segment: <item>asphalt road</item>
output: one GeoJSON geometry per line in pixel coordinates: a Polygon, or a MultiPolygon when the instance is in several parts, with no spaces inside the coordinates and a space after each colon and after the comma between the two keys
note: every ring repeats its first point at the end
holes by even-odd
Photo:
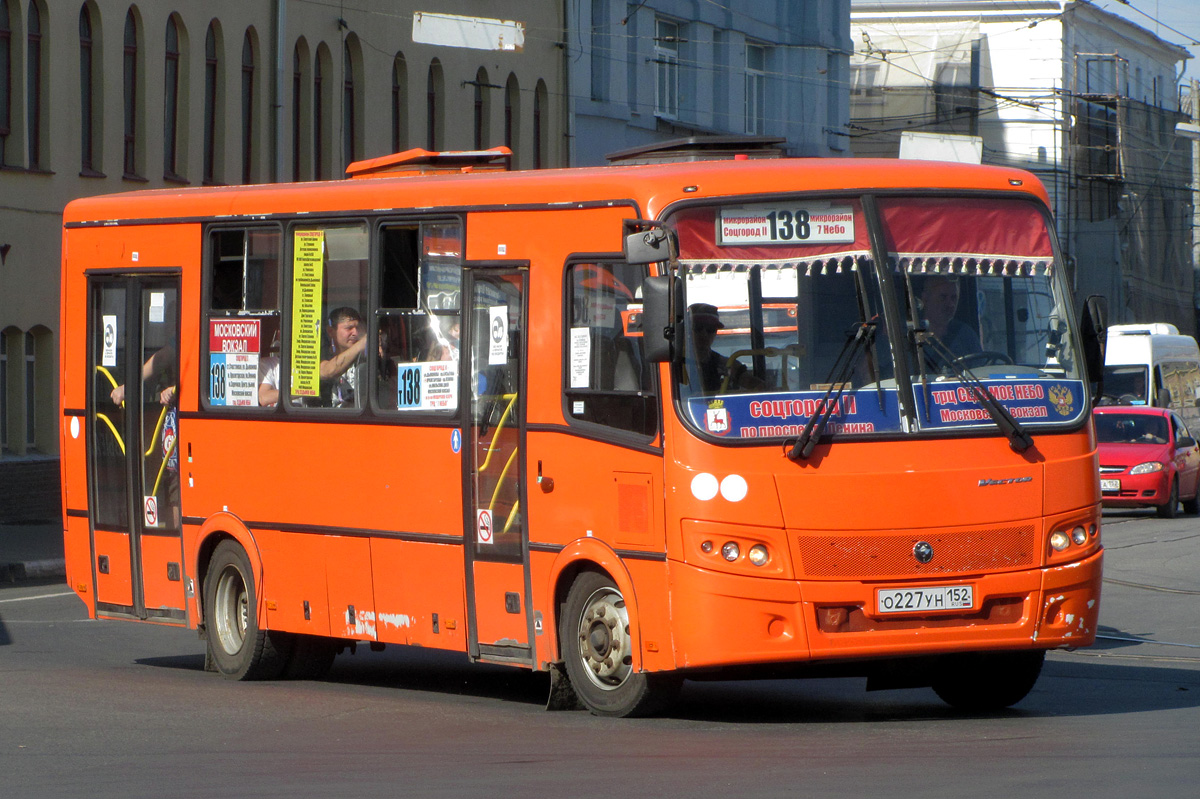
{"type": "Polygon", "coordinates": [[[546,712],[546,679],[520,671],[468,664],[463,657],[399,648],[340,656],[329,679],[319,682],[231,683],[203,670],[203,649],[194,632],[139,624],[86,621],[81,604],[61,583],[0,588],[0,797],[315,797],[338,796],[797,797],[1191,797],[1200,783],[1200,518],[1160,520],[1136,511],[1105,514],[1106,573],[1099,645],[1087,650],[1052,653],[1035,691],[1013,710],[993,716],[958,717],[928,689],[866,693],[861,679],[686,684],[681,704],[663,719],[603,720],[582,712],[546,712]]]}

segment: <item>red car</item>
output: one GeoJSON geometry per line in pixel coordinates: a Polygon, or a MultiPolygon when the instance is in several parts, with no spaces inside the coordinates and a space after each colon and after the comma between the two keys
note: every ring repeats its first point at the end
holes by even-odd
{"type": "Polygon", "coordinates": [[[1200,513],[1200,448],[1178,415],[1168,409],[1140,406],[1102,406],[1095,408],[1093,416],[1098,439],[1102,504],[1106,507],[1155,507],[1160,518],[1175,518],[1181,503],[1185,514],[1200,513]]]}

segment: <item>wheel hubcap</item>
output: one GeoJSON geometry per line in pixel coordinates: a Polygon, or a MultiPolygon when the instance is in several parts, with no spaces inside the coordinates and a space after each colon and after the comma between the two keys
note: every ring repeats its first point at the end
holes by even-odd
{"type": "Polygon", "coordinates": [[[241,574],[235,567],[229,566],[223,570],[218,579],[214,605],[214,626],[218,641],[222,649],[229,654],[236,654],[244,644],[250,613],[248,592],[241,574]]]}
{"type": "Polygon", "coordinates": [[[612,588],[604,588],[593,593],[586,603],[578,624],[578,635],[580,655],[588,676],[593,683],[609,691],[618,687],[630,676],[632,659],[629,637],[629,619],[623,598],[619,592],[612,588]]]}

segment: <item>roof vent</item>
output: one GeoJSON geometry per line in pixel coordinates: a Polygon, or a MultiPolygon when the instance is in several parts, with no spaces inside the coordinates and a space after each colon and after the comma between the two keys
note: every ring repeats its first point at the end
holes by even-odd
{"type": "Polygon", "coordinates": [[[605,156],[612,165],[655,164],[690,161],[713,160],[750,160],[783,157],[786,138],[762,136],[704,135],[664,141],[614,152],[605,156]]]}
{"type": "Polygon", "coordinates": [[[382,157],[354,162],[347,167],[346,174],[351,179],[424,175],[431,174],[464,173],[483,171],[508,171],[512,152],[509,148],[501,146],[485,150],[436,152],[418,148],[382,157]]]}

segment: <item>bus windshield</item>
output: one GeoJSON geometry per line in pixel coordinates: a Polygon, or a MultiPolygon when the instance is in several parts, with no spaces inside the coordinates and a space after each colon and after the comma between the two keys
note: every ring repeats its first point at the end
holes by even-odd
{"type": "Polygon", "coordinates": [[[815,413],[827,417],[822,432],[831,437],[990,427],[997,423],[972,386],[985,387],[1012,420],[1024,427],[1078,421],[1086,410],[1086,389],[1077,341],[1045,217],[1033,203],[980,197],[887,197],[874,200],[875,213],[867,213],[860,198],[803,198],[775,202],[685,209],[673,215],[685,288],[685,352],[675,375],[686,419],[706,434],[728,438],[789,438],[799,435],[815,413]],[[887,275],[880,273],[870,233],[873,224],[887,249],[887,275]],[[894,341],[889,331],[903,331],[903,341],[894,341]]]}

